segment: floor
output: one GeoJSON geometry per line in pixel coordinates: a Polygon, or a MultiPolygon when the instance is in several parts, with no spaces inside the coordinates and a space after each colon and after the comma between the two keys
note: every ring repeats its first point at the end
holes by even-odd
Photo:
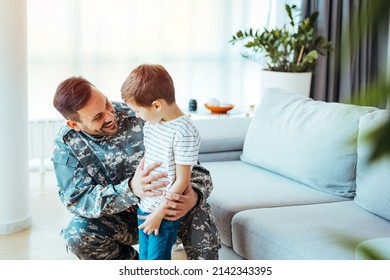
{"type": "MultiPolygon", "coordinates": [[[[29,228],[20,232],[6,235],[0,235],[0,260],[76,260],[77,258],[72,254],[67,252],[62,238],[59,234],[61,228],[65,226],[71,217],[71,214],[67,212],[65,208],[61,203],[58,197],[55,176],[53,171],[50,170],[45,173],[43,184],[42,184],[40,173],[35,171],[29,173],[32,217],[32,226],[29,228]]],[[[173,250],[173,259],[185,259],[185,253],[180,246],[173,250]]]]}

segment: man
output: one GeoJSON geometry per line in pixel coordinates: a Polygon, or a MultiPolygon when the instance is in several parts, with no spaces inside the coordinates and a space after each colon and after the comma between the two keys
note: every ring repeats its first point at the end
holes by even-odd
{"type": "MultiPolygon", "coordinates": [[[[61,233],[67,243],[67,248],[80,259],[138,259],[138,252],[131,246],[138,243],[137,222],[135,206],[140,198],[158,196],[162,194],[155,191],[167,183],[156,183],[165,173],[153,176],[149,173],[160,164],[156,163],[145,167],[142,159],[144,152],[142,127],[144,123],[123,103],[111,103],[93,84],[81,77],[72,77],[59,84],[54,97],[53,106],[65,117],[67,125],[61,128],[55,142],[55,149],[52,158],[59,188],[59,196],[62,202],[75,216],[61,233]]],[[[178,235],[189,259],[218,259],[219,236],[210,212],[210,207],[206,201],[212,189],[212,182],[208,170],[196,164],[193,169],[190,185],[182,195],[171,193],[166,194],[164,201],[164,211],[168,220],[176,220],[184,216],[178,235]]]]}

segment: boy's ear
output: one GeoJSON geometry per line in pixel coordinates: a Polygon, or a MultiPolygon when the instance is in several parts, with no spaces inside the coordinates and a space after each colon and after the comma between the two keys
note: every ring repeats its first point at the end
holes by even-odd
{"type": "Polygon", "coordinates": [[[159,99],[156,100],[152,102],[152,106],[155,110],[160,111],[162,107],[162,101],[159,99]]]}
{"type": "Polygon", "coordinates": [[[71,120],[67,120],[66,122],[67,126],[68,126],[73,129],[77,131],[81,131],[81,128],[78,122],[71,120]]]}

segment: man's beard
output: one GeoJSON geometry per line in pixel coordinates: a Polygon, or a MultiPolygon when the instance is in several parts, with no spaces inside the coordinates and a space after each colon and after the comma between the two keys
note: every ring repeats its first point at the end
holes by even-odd
{"type": "Polygon", "coordinates": [[[118,129],[118,124],[115,119],[114,120],[104,123],[100,130],[104,135],[113,135],[113,134],[117,133],[118,129]]]}

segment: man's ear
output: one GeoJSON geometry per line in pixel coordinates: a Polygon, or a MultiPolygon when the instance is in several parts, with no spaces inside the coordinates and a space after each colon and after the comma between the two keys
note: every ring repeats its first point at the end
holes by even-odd
{"type": "Polygon", "coordinates": [[[152,102],[152,106],[156,111],[160,111],[162,108],[162,101],[159,99],[156,100],[152,102]]]}
{"type": "Polygon", "coordinates": [[[68,126],[73,129],[77,131],[81,131],[81,128],[78,122],[71,120],[67,120],[66,122],[67,126],[68,126]]]}

